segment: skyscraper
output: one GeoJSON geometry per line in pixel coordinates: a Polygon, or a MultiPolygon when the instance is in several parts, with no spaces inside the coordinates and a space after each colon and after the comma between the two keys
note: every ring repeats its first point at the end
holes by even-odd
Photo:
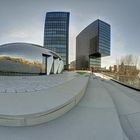
{"type": "Polygon", "coordinates": [[[83,30],[80,33],[76,38],[76,69],[88,69],[92,67],[96,69],[100,69],[101,67],[101,57],[108,56],[110,55],[110,25],[98,19],[92,23],[83,30]]]}
{"type": "Polygon", "coordinates": [[[70,13],[68,12],[48,12],[47,11],[45,20],[44,37],[44,47],[53,51],[57,53],[62,57],[64,64],[64,68],[67,69],[68,67],[68,61],[69,47],[68,49],[69,41],[69,17],[70,13]]]}

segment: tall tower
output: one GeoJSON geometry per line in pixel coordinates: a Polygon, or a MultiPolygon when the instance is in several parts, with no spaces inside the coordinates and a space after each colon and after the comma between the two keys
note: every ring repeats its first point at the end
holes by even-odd
{"type": "Polygon", "coordinates": [[[48,12],[47,11],[45,20],[44,37],[44,47],[53,51],[57,53],[62,57],[64,64],[64,68],[67,69],[68,67],[68,62],[69,46],[69,19],[70,13],[68,12],[48,12]]]}
{"type": "Polygon", "coordinates": [[[98,70],[100,70],[101,66],[101,57],[108,56],[110,55],[110,43],[111,41],[110,36],[111,28],[109,24],[105,22],[98,19],[99,20],[97,20],[93,22],[89,25],[83,30],[80,33],[76,38],[76,69],[87,69],[94,68],[98,70]]]}

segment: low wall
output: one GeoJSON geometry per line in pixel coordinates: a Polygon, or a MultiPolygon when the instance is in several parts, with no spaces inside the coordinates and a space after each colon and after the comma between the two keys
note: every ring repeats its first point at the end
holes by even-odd
{"type": "Polygon", "coordinates": [[[115,79],[110,76],[103,73],[101,74],[107,77],[111,80],[118,83],[127,87],[135,90],[140,91],[140,88],[135,87],[120,81],[115,79]]]}

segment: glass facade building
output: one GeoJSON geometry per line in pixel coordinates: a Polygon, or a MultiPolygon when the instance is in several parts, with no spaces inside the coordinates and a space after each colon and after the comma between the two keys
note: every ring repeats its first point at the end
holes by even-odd
{"type": "Polygon", "coordinates": [[[48,12],[47,11],[45,20],[44,37],[44,47],[53,51],[59,54],[62,58],[64,63],[64,67],[67,68],[68,64],[68,57],[69,51],[68,47],[69,41],[69,17],[70,13],[68,12],[48,12]]]}
{"type": "Polygon", "coordinates": [[[98,19],[98,20],[95,21],[88,26],[82,31],[80,33],[76,38],[76,69],[88,69],[92,68],[99,69],[101,68],[101,57],[108,56],[110,55],[110,25],[98,19]]]}
{"type": "Polygon", "coordinates": [[[98,27],[98,38],[99,42],[98,40],[99,46],[98,44],[99,48],[99,52],[101,55],[102,56],[106,56],[110,55],[110,25],[108,25],[108,24],[104,22],[99,20],[98,23],[99,24],[98,27]]]}

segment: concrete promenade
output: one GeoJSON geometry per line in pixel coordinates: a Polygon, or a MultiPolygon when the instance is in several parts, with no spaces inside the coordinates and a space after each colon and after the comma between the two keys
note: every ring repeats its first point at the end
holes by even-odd
{"type": "MultiPolygon", "coordinates": [[[[4,127],[0,126],[0,139],[9,140],[39,140],[37,139],[45,140],[47,139],[52,140],[140,140],[140,94],[139,92],[126,87],[114,82],[100,74],[97,74],[90,76],[89,83],[85,95],[82,99],[76,106],[76,107],[71,110],[62,116],[56,119],[46,123],[40,125],[28,127],[4,127]]],[[[77,87],[81,86],[81,84],[77,82],[77,87]]]]}
{"type": "Polygon", "coordinates": [[[58,117],[62,115],[71,109],[80,101],[84,94],[88,83],[89,75],[90,74],[84,75],[82,76],[76,73],[70,72],[65,72],[62,74],[46,76],[34,76],[30,77],[26,76],[22,76],[12,77],[14,76],[4,77],[3,75],[3,81],[0,81],[1,85],[3,84],[4,85],[0,88],[1,90],[2,91],[6,91],[0,93],[0,125],[7,126],[30,126],[39,124],[44,123],[57,118],[58,117]]]}
{"type": "Polygon", "coordinates": [[[95,74],[104,78],[106,79],[102,80],[102,84],[107,92],[108,92],[110,96],[111,96],[116,108],[120,121],[121,125],[123,129],[123,130],[126,134],[129,139],[130,140],[140,140],[140,92],[126,87],[115,82],[110,80],[110,79],[105,76],[105,78],[104,76],[100,74],[95,74]]]}

